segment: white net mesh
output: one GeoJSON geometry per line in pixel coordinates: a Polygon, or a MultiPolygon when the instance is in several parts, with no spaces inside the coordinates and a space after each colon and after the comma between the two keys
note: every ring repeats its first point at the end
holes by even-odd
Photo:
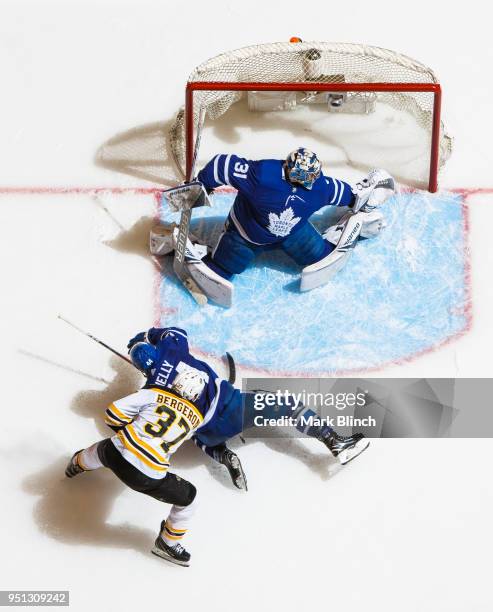
{"type": "MultiPolygon", "coordinates": [[[[309,104],[317,107],[325,116],[332,115],[331,119],[318,119],[312,114],[307,119],[317,122],[318,134],[321,140],[329,135],[343,150],[348,163],[358,167],[384,167],[403,181],[419,186],[427,186],[430,160],[434,97],[432,92],[376,92],[347,94],[338,108],[327,105],[327,92],[322,98],[307,88],[307,92],[298,92],[285,107],[296,112],[309,104]],[[349,128],[351,123],[347,116],[352,113],[360,113],[362,117],[352,117],[353,133],[349,128]],[[371,132],[369,143],[361,136],[371,132]]],[[[277,43],[253,46],[220,55],[201,64],[190,76],[189,81],[265,83],[307,83],[311,82],[332,83],[438,83],[434,73],[422,64],[402,55],[380,48],[360,45],[305,42],[301,43],[277,43]]],[[[200,112],[205,110],[206,124],[217,121],[245,96],[242,91],[194,91],[194,134],[202,130],[200,112]]],[[[181,108],[169,132],[171,151],[183,175],[185,170],[185,116],[181,108]]],[[[450,156],[452,143],[442,124],[440,138],[440,168],[450,156]]],[[[256,108],[251,100],[248,108],[256,108]]]]}

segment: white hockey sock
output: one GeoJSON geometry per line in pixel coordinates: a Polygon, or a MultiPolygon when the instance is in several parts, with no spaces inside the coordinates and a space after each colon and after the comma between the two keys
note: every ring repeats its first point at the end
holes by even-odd
{"type": "Polygon", "coordinates": [[[98,442],[87,448],[83,450],[77,455],[76,460],[79,464],[84,470],[94,470],[99,468],[104,467],[100,460],[97,452],[97,448],[100,442],[98,442]]]}
{"type": "Polygon", "coordinates": [[[167,519],[161,532],[161,536],[168,546],[172,546],[181,541],[187,532],[189,523],[195,512],[197,502],[195,500],[186,507],[173,505],[167,519]]]}

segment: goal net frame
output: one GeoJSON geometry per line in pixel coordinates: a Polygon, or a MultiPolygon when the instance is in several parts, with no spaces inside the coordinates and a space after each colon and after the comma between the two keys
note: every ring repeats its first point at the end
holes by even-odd
{"type": "Polygon", "coordinates": [[[436,82],[424,83],[394,82],[389,83],[381,82],[351,82],[333,83],[312,81],[294,82],[245,82],[205,81],[188,81],[186,86],[184,115],[185,129],[185,151],[186,181],[191,180],[193,169],[193,159],[197,156],[194,121],[194,93],[200,91],[251,92],[267,91],[274,92],[315,92],[346,93],[350,92],[367,93],[431,93],[433,97],[433,106],[431,124],[431,144],[428,180],[428,191],[432,193],[436,192],[438,188],[438,177],[440,162],[441,109],[442,93],[440,84],[436,82]]]}

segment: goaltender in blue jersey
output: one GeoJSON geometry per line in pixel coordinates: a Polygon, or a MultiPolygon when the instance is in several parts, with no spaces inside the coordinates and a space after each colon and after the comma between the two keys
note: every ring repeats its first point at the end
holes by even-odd
{"type": "MultiPolygon", "coordinates": [[[[167,518],[163,521],[151,552],[178,565],[189,565],[190,555],[181,544],[196,508],[196,490],[194,485],[170,471],[172,456],[185,441],[191,439],[209,456],[227,468],[236,488],[246,489],[246,478],[238,456],[226,446],[226,441],[253,425],[258,412],[255,408],[255,399],[259,393],[242,393],[226,380],[222,380],[206,362],[197,359],[190,353],[186,331],[178,327],[150,328],[129,340],[128,348],[132,363],[147,377],[143,388],[130,395],[112,402],[106,409],[105,422],[115,431],[113,435],[73,454],[65,472],[68,477],[106,467],[130,488],[172,506],[167,518]]],[[[318,421],[315,411],[293,403],[289,397],[272,406],[265,406],[262,417],[268,418],[290,417],[294,426],[301,432],[320,440],[343,465],[367,449],[368,441],[360,433],[347,437],[339,435],[329,426],[318,421]]]]}
{"type": "MultiPolygon", "coordinates": [[[[394,179],[385,170],[372,170],[367,177],[352,186],[342,180],[323,175],[320,159],[314,153],[304,148],[293,150],[286,160],[270,159],[253,161],[231,154],[219,154],[209,161],[196,177],[209,193],[220,186],[230,186],[238,191],[226,221],[224,229],[210,253],[199,252],[192,239],[187,242],[187,266],[189,274],[207,297],[224,306],[231,306],[233,287],[231,281],[234,275],[242,273],[252,262],[256,255],[268,249],[279,248],[289,255],[302,269],[301,290],[309,290],[327,282],[345,263],[359,237],[367,238],[377,236],[386,224],[379,206],[394,192],[394,179]],[[321,235],[310,222],[311,216],[325,206],[347,207],[349,211],[321,235]]],[[[151,253],[164,254],[162,236],[151,233],[151,253]]],[[[175,231],[174,242],[176,247],[177,235],[175,231]]]]}

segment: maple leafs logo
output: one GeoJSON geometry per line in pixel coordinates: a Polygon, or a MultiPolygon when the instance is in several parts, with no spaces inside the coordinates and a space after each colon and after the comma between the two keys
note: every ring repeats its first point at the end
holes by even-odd
{"type": "Polygon", "coordinates": [[[268,214],[269,221],[268,230],[276,236],[283,237],[289,235],[292,229],[301,219],[301,217],[294,217],[293,209],[289,207],[278,215],[272,212],[268,214]]]}

